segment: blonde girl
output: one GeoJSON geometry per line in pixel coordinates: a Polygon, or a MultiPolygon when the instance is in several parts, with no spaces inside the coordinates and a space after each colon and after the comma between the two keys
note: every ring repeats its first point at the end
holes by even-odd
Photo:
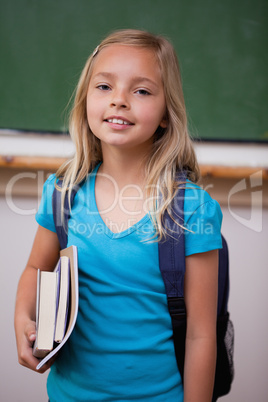
{"type": "Polygon", "coordinates": [[[89,58],[82,72],[77,88],[69,128],[76,150],[75,156],[46,181],[40,206],[36,218],[39,225],[29,260],[20,280],[17,295],[15,324],[19,362],[33,371],[38,363],[31,350],[35,335],[35,307],[36,269],[53,270],[59,255],[59,245],[53,220],[51,204],[53,191],[59,177],[63,178],[62,200],[68,190],[82,182],[74,201],[68,226],[68,245],[77,245],[79,258],[79,312],[74,332],[55,362],[47,364],[41,371],[45,371],[51,366],[47,387],[50,401],[188,401],[211,402],[215,369],[218,251],[221,246],[220,230],[222,215],[218,204],[208,194],[195,184],[199,177],[198,165],[187,129],[187,120],[178,62],[172,45],[163,37],[136,30],[115,31],[101,42],[89,58]],[[188,229],[185,238],[186,272],[185,277],[185,299],[187,311],[187,328],[184,385],[177,367],[172,336],[172,329],[164,286],[159,268],[158,253],[158,240],[168,235],[162,218],[165,211],[172,215],[171,202],[177,191],[176,171],[187,171],[184,211],[185,215],[184,227],[188,229]]]}

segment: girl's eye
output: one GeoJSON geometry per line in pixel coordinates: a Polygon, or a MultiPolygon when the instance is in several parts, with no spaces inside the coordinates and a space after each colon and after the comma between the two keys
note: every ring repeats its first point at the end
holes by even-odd
{"type": "Polygon", "coordinates": [[[100,84],[102,85],[98,85],[97,88],[103,91],[106,91],[110,89],[110,87],[106,84],[100,84]]]}
{"type": "Polygon", "coordinates": [[[143,89],[139,89],[135,92],[141,95],[150,95],[150,94],[147,90],[143,89]]]}

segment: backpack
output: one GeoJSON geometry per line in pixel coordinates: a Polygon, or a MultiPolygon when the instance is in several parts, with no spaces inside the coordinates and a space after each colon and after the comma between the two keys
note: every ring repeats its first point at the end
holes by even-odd
{"type": "MultiPolygon", "coordinates": [[[[186,311],[184,299],[184,280],[185,268],[184,229],[177,225],[174,228],[174,221],[167,212],[163,217],[165,227],[173,233],[176,229],[176,236],[170,235],[159,241],[158,245],[159,255],[159,264],[166,291],[168,303],[168,307],[172,322],[175,353],[178,367],[183,381],[186,329],[186,311]]],[[[212,402],[216,401],[218,397],[226,395],[230,390],[234,375],[233,353],[234,345],[234,328],[232,322],[229,318],[228,306],[229,288],[229,266],[228,247],[225,239],[222,235],[222,247],[219,251],[218,301],[217,322],[217,356],[214,388],[212,402]]],[[[72,205],[76,194],[80,187],[76,185],[72,190],[69,204],[67,192],[64,201],[64,207],[63,222],[61,215],[61,193],[60,189],[54,188],[52,199],[53,217],[61,249],[66,248],[68,240],[68,221],[70,217],[70,205],[72,205]]],[[[172,204],[172,211],[183,220],[184,218],[183,211],[185,186],[180,186],[172,204]]],[[[59,180],[57,184],[60,188],[63,182],[59,180]]]]}

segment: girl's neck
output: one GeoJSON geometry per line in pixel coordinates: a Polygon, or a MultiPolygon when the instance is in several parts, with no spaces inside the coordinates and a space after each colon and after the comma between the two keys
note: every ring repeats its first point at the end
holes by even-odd
{"type": "Polygon", "coordinates": [[[120,189],[121,188],[127,185],[132,184],[142,186],[144,185],[145,177],[145,158],[142,154],[137,156],[133,153],[125,152],[118,153],[118,152],[112,153],[114,152],[107,153],[103,152],[103,162],[99,170],[100,173],[111,176],[116,182],[120,189]]]}
{"type": "Polygon", "coordinates": [[[148,211],[145,201],[145,168],[145,158],[140,156],[138,157],[134,155],[134,152],[108,152],[110,153],[103,152],[103,162],[98,171],[95,184],[95,198],[99,213],[106,225],[113,232],[120,232],[125,230],[136,223],[144,217],[148,211]]]}

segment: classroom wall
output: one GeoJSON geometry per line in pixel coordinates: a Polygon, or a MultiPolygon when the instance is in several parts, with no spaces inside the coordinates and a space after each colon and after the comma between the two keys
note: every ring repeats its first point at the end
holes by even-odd
{"type": "MultiPolygon", "coordinates": [[[[235,328],[235,379],[231,393],[220,400],[227,402],[266,402],[268,393],[267,373],[268,369],[268,350],[267,343],[268,323],[267,316],[268,294],[267,290],[268,276],[267,263],[268,209],[256,208],[255,223],[251,222],[252,212],[251,208],[237,205],[230,209],[223,205],[223,232],[228,241],[230,250],[230,274],[231,288],[229,308],[235,328]]],[[[13,327],[13,316],[16,288],[19,277],[26,263],[31,247],[36,227],[33,213],[38,204],[38,196],[14,196],[13,203],[8,205],[6,198],[3,194],[0,198],[0,214],[1,218],[0,233],[1,248],[0,259],[2,277],[0,281],[1,325],[0,339],[1,349],[0,384],[0,401],[5,402],[47,402],[45,386],[46,380],[46,375],[40,375],[20,366],[17,362],[15,339],[13,327]]]]}

